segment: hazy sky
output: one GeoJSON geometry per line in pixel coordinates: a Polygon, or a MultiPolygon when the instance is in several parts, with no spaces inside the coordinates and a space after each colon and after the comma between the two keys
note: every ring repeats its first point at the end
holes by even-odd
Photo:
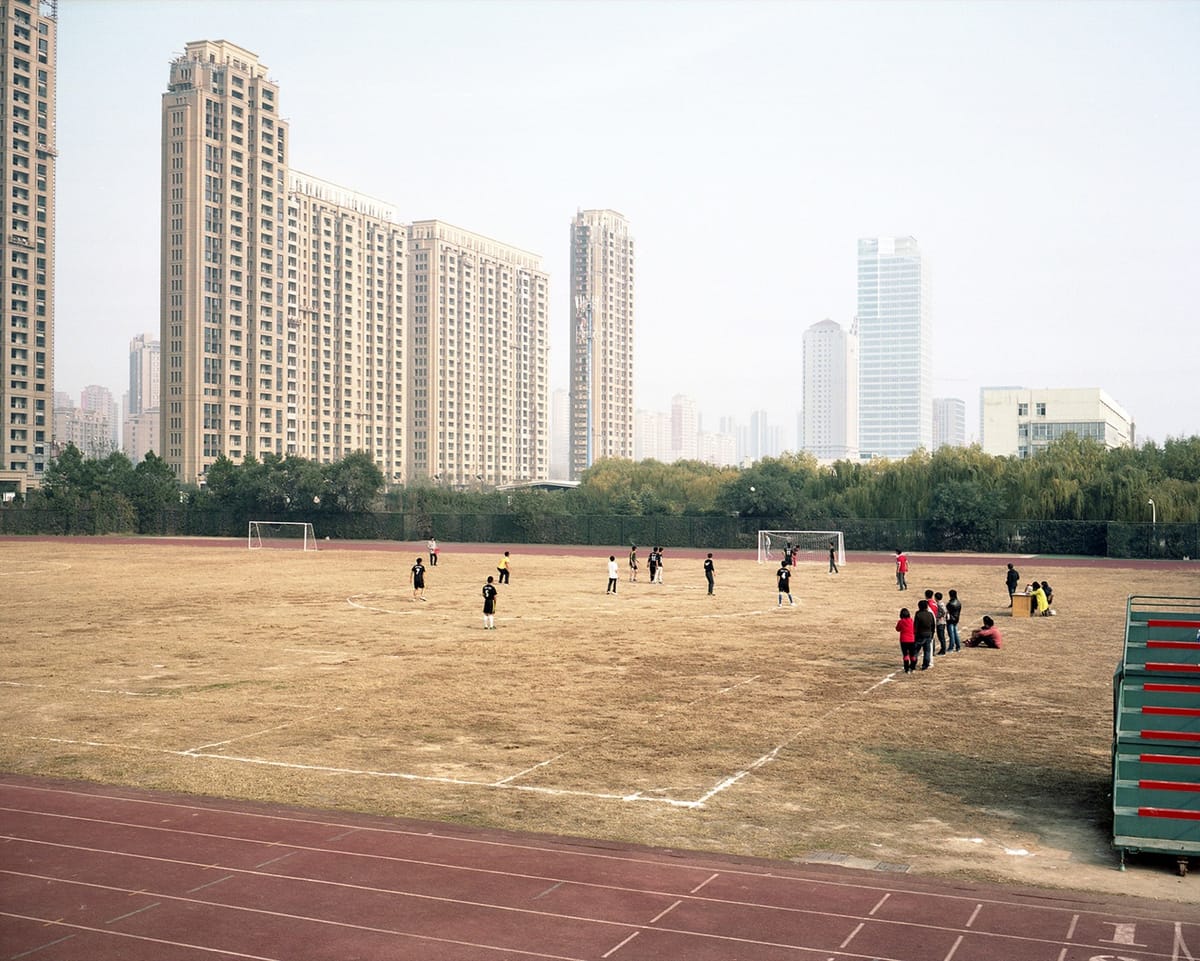
{"type": "Polygon", "coordinates": [[[158,329],[160,104],[171,62],[190,40],[227,39],[256,53],[280,86],[280,113],[291,122],[291,166],[394,204],[401,221],[439,218],[541,255],[551,278],[553,387],[567,386],[569,223],[577,208],[613,208],[629,217],[637,246],[637,407],[666,410],[677,392],[694,396],[710,430],[719,416],[766,408],[790,440],[801,398],[801,334],[826,316],[847,326],[855,311],[855,255],[859,236],[914,235],[932,268],[936,394],[966,400],[969,437],[977,434],[980,386],[1102,387],[1132,414],[1141,440],[1200,434],[1200,2],[1009,2],[414,2],[230,0],[59,0],[56,388],[74,394],[91,382],[126,391],[128,340],[158,329]]]}

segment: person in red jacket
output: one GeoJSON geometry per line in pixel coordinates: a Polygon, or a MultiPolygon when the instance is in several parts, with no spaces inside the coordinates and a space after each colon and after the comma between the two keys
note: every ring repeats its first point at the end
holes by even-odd
{"type": "Polygon", "coordinates": [[[914,627],[910,612],[907,608],[902,608],[895,629],[900,634],[900,643],[904,672],[910,673],[917,669],[917,660],[914,627]]]}
{"type": "Polygon", "coordinates": [[[907,590],[906,576],[908,571],[908,559],[906,554],[902,550],[896,549],[896,578],[899,591],[907,590]]]}

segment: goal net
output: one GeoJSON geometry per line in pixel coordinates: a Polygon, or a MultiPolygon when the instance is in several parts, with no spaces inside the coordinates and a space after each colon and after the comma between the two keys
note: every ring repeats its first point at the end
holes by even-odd
{"type": "Polygon", "coordinates": [[[312,524],[305,522],[289,522],[257,521],[251,520],[249,524],[248,535],[248,548],[252,550],[263,549],[282,549],[312,551],[317,551],[317,543],[312,524]]]}
{"type": "Polygon", "coordinates": [[[791,531],[759,530],[758,535],[758,563],[778,563],[783,561],[785,555],[794,552],[795,562],[827,562],[831,543],[838,567],[845,563],[843,531],[791,531]]]}

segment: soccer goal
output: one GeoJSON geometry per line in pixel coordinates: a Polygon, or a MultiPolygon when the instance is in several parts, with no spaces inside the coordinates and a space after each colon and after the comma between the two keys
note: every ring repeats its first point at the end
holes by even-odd
{"type": "Polygon", "coordinates": [[[795,562],[827,562],[831,543],[834,549],[836,562],[839,567],[845,563],[843,531],[789,531],[759,530],[758,535],[758,563],[775,563],[783,561],[786,551],[795,551],[795,562]]]}
{"type": "Polygon", "coordinates": [[[248,546],[249,550],[266,549],[280,549],[316,551],[318,547],[312,524],[305,522],[289,522],[257,521],[251,520],[249,524],[248,535],[248,546]]]}

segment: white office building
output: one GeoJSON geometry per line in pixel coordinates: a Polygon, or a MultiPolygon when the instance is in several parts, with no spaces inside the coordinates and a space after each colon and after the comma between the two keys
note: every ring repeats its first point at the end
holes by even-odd
{"type": "Polygon", "coordinates": [[[918,449],[932,449],[933,332],[929,270],[914,237],[878,237],[858,240],[857,316],[859,343],[859,456],[901,458],[918,449]]]}
{"type": "Polygon", "coordinates": [[[963,447],[966,443],[966,433],[965,424],[966,414],[964,401],[958,398],[935,398],[933,402],[933,451],[945,447],[963,447]]]}
{"type": "Polygon", "coordinates": [[[1103,390],[1096,388],[1053,388],[1031,389],[1012,387],[984,387],[980,393],[980,427],[981,445],[985,453],[997,456],[1014,456],[1026,458],[1035,454],[1054,441],[1069,434],[1098,441],[1107,448],[1130,447],[1135,443],[1133,422],[1128,413],[1103,390]]]}

